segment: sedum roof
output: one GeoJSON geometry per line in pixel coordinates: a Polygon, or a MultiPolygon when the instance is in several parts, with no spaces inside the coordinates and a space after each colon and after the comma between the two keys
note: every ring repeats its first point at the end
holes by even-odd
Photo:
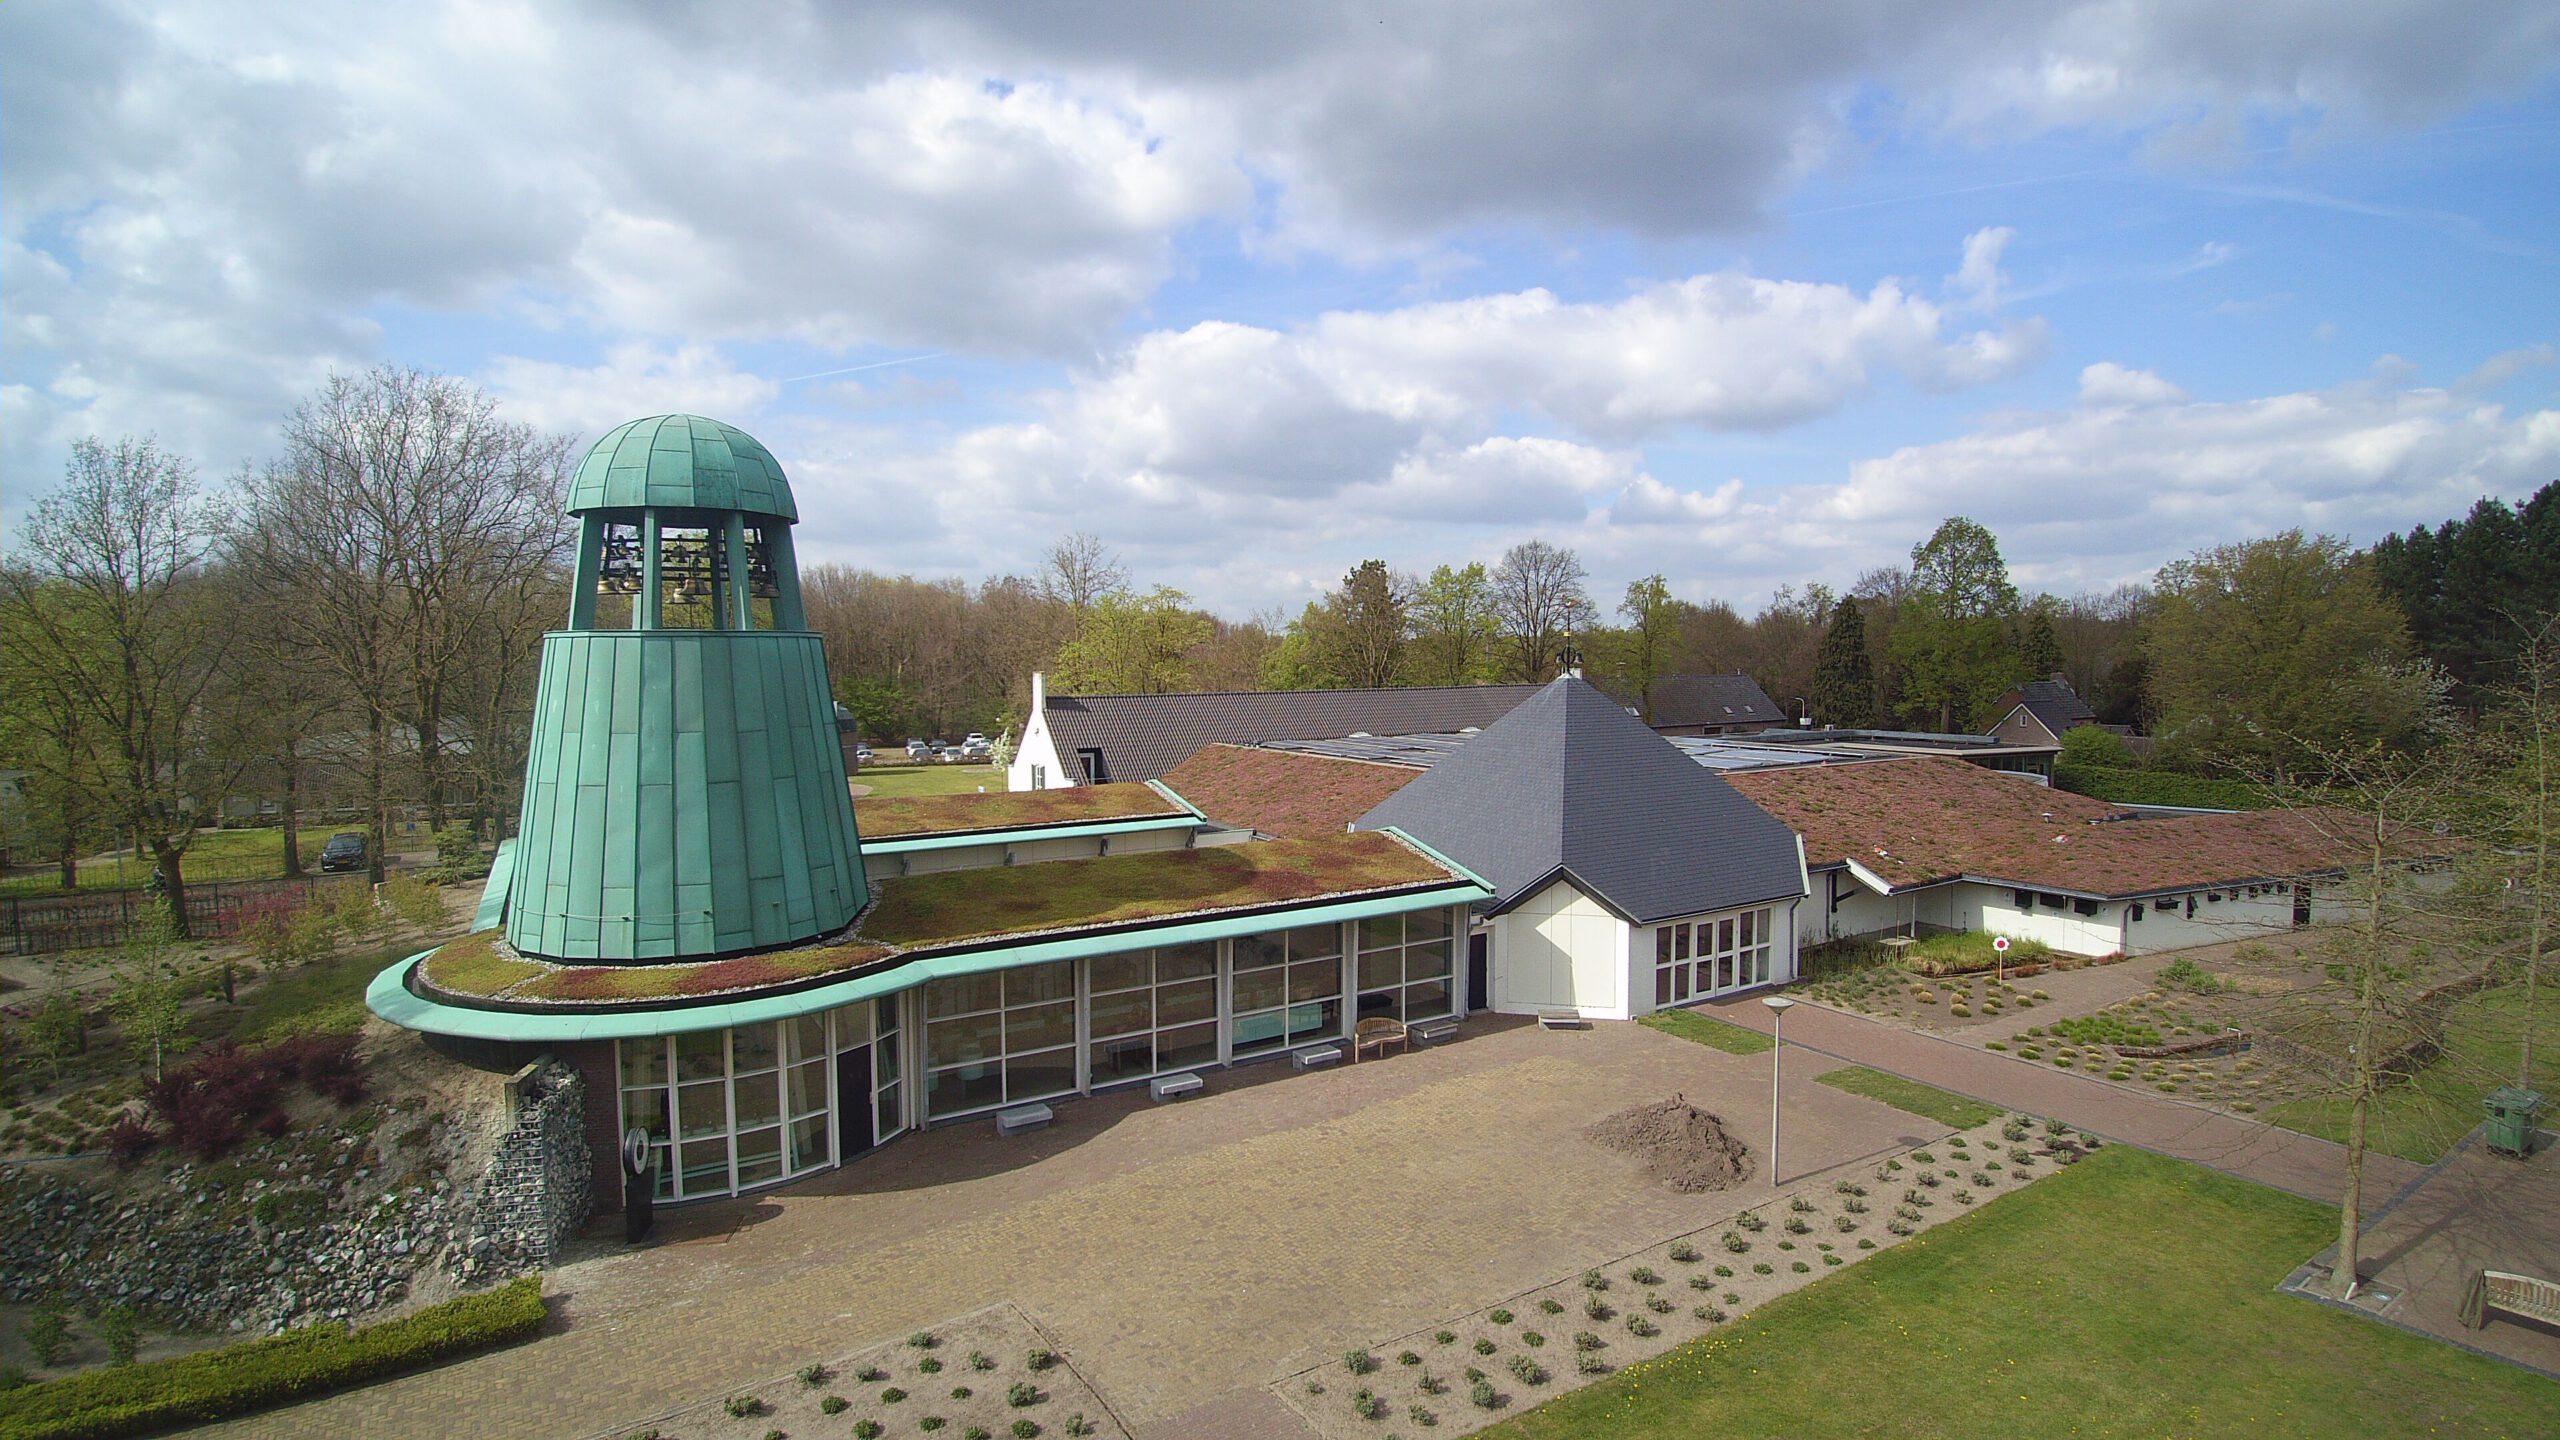
{"type": "Polygon", "coordinates": [[[1463,889],[1462,901],[1485,894],[1473,878],[1398,835],[1372,833],[1189,850],[1149,852],[880,880],[875,902],[850,930],[818,943],[724,959],[653,965],[564,965],[514,953],[494,930],[475,933],[427,955],[414,970],[423,998],[462,1005],[493,1002],[509,1009],[542,1010],[739,998],[884,970],[941,954],[1105,934],[1121,930],[1401,893],[1463,889]]]}
{"type": "Polygon", "coordinates": [[[1899,890],[1961,878],[2105,897],[2132,896],[2316,874],[2353,860],[2352,831],[2337,812],[2279,810],[2139,819],[2109,803],[1985,769],[1952,757],[1916,757],[1855,765],[1762,771],[1732,776],[1731,784],[1804,835],[1808,863],[1818,867],[1854,862],[1899,890]]]}
{"type": "Polygon", "coordinates": [[[1299,838],[1336,834],[1422,773],[1411,766],[1220,743],[1205,746],[1166,774],[1161,782],[1214,821],[1277,836],[1299,838]]]}
{"type": "Polygon", "coordinates": [[[901,838],[1030,830],[1042,827],[1188,815],[1182,807],[1148,784],[1128,783],[1024,791],[918,796],[858,796],[853,802],[858,831],[865,842],[901,838]]]}
{"type": "Polygon", "coordinates": [[[696,415],[660,415],[629,421],[607,432],[587,453],[571,481],[566,509],[572,514],[605,509],[663,508],[734,511],[797,522],[796,505],[781,466],[761,443],[735,426],[696,415]]]}

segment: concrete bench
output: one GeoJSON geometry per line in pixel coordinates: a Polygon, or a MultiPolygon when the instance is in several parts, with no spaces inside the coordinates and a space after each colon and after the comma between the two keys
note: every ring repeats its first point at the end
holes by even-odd
{"type": "Polygon", "coordinates": [[[1545,1009],[1538,1012],[1538,1022],[1543,1029],[1554,1030],[1584,1028],[1586,1023],[1577,1011],[1564,1009],[1545,1009]]]}
{"type": "Polygon", "coordinates": [[[1454,1017],[1415,1022],[1410,1028],[1411,1035],[1418,1042],[1426,1046],[1439,1044],[1456,1037],[1461,1023],[1454,1017]]]}
{"type": "Polygon", "coordinates": [[[1301,1071],[1337,1065],[1342,1060],[1342,1050],[1337,1046],[1328,1045],[1295,1051],[1292,1055],[1292,1065],[1301,1071]]]}
{"type": "Polygon", "coordinates": [[[1053,1112],[1047,1104],[1034,1103],[1011,1107],[1000,1111],[995,1115],[999,1135],[1010,1135],[1047,1127],[1053,1121],[1053,1112]]]}
{"type": "Polygon", "coordinates": [[[2468,1329],[2480,1329],[2487,1323],[2487,1312],[2493,1310],[2560,1326],[2560,1283],[2510,1272],[2483,1270],[2473,1276],[2457,1316],[2468,1329]]]}
{"type": "Polygon", "coordinates": [[[1196,1073],[1186,1072],[1156,1077],[1149,1083],[1150,1099],[1156,1103],[1168,1103],[1199,1092],[1205,1088],[1202,1078],[1196,1073]]]}

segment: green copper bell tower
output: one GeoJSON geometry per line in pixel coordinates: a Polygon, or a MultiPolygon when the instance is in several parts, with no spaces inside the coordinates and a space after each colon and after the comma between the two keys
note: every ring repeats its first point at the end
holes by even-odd
{"type": "Polygon", "coordinates": [[[588,453],[571,483],[567,511],[581,520],[569,625],[544,640],[514,869],[507,889],[506,939],[522,953],[560,961],[651,962],[762,950],[822,936],[848,924],[869,898],[820,638],[806,629],[790,535],[797,511],[782,469],[760,443],[736,428],[700,416],[673,415],[634,420],[607,433],[588,453]]]}

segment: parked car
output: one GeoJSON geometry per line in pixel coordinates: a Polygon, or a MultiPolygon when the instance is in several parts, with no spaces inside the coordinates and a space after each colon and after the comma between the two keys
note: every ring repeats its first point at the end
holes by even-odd
{"type": "Polygon", "coordinates": [[[964,747],[957,744],[946,744],[941,749],[937,758],[941,763],[950,764],[961,763],[965,758],[964,747]]]}
{"type": "Polygon", "coordinates": [[[912,738],[904,745],[909,761],[917,763],[927,763],[936,759],[934,743],[921,738],[912,738]]]}
{"type": "Polygon", "coordinates": [[[983,736],[973,733],[960,747],[964,759],[971,762],[986,762],[992,759],[992,746],[983,736]]]}
{"type": "Polygon", "coordinates": [[[323,846],[319,859],[319,869],[324,873],[364,870],[368,866],[368,843],[366,835],[360,832],[342,832],[332,836],[323,846]]]}
{"type": "Polygon", "coordinates": [[[988,737],[982,732],[971,731],[965,736],[962,743],[964,748],[972,748],[988,745],[988,737]]]}
{"type": "Polygon", "coordinates": [[[874,750],[866,743],[857,743],[854,753],[857,764],[869,764],[874,758],[874,750]]]}

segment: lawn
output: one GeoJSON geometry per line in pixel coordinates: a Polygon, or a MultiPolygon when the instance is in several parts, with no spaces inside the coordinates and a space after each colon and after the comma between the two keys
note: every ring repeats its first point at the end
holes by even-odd
{"type": "Polygon", "coordinates": [[[1899,1076],[1861,1066],[1844,1066],[1816,1077],[1818,1083],[1878,1101],[1905,1112],[1941,1123],[1954,1130],[1970,1129],[2001,1117],[2003,1110],[1899,1076]]]}
{"type": "MultiPolygon", "coordinates": [[[[282,830],[273,828],[200,831],[185,854],[182,873],[189,883],[273,879],[282,877],[282,830]]],[[[145,885],[152,870],[147,856],[138,861],[129,853],[88,858],[79,863],[82,890],[110,890],[145,885]]],[[[0,895],[26,897],[59,895],[57,868],[43,864],[0,880],[0,895]]],[[[335,828],[306,828],[300,832],[301,857],[306,870],[315,874],[320,850],[335,828]]],[[[413,844],[415,837],[397,837],[413,844]]]]}
{"type": "Polygon", "coordinates": [[[1773,1046],[1770,1037],[1753,1030],[1688,1010],[1664,1010],[1641,1017],[1637,1023],[1733,1054],[1765,1053],[1773,1046]]]}
{"type": "Polygon", "coordinates": [[[2091,1436],[2374,1437],[2547,1435],[2560,1408],[2560,1384],[2450,1346],[2273,1292],[2273,1285],[2334,1237],[2334,1213],[2311,1202],[2119,1145],[2070,1169],[1752,1313],[1725,1330],[1521,1415],[1484,1435],[1514,1440],[1548,1437],[1964,1436],[2091,1436]]]}
{"type": "MultiPolygon", "coordinates": [[[[2516,1082],[2525,1009],[2520,985],[2483,991],[2456,1003],[2447,1021],[2445,1054],[2407,1083],[2387,1087],[2369,1114],[2369,1143],[2377,1150],[2422,1164],[2432,1163],[2483,1119],[2482,1099],[2490,1090],[2516,1082]]],[[[2548,1096],[2560,1096],[2560,985],[2545,979],[2536,1002],[2534,1087],[2548,1096]]],[[[2347,1104],[2332,1098],[2305,1098],[2271,1108],[2264,1118],[2283,1127],[2343,1143],[2348,1125],[2347,1104]]]]}
{"type": "Polygon", "coordinates": [[[854,784],[869,788],[867,794],[885,797],[902,797],[975,793],[981,786],[991,793],[1005,792],[1008,786],[1005,771],[982,764],[926,765],[896,765],[867,767],[852,778],[854,784]]]}
{"type": "Polygon", "coordinates": [[[372,979],[386,966],[421,948],[423,942],[409,941],[376,951],[343,957],[331,962],[302,966],[282,972],[246,993],[239,1008],[212,1012],[217,1025],[228,1022],[222,1033],[249,1041],[309,1031],[347,1031],[360,1028],[368,1014],[362,998],[372,979]]]}

